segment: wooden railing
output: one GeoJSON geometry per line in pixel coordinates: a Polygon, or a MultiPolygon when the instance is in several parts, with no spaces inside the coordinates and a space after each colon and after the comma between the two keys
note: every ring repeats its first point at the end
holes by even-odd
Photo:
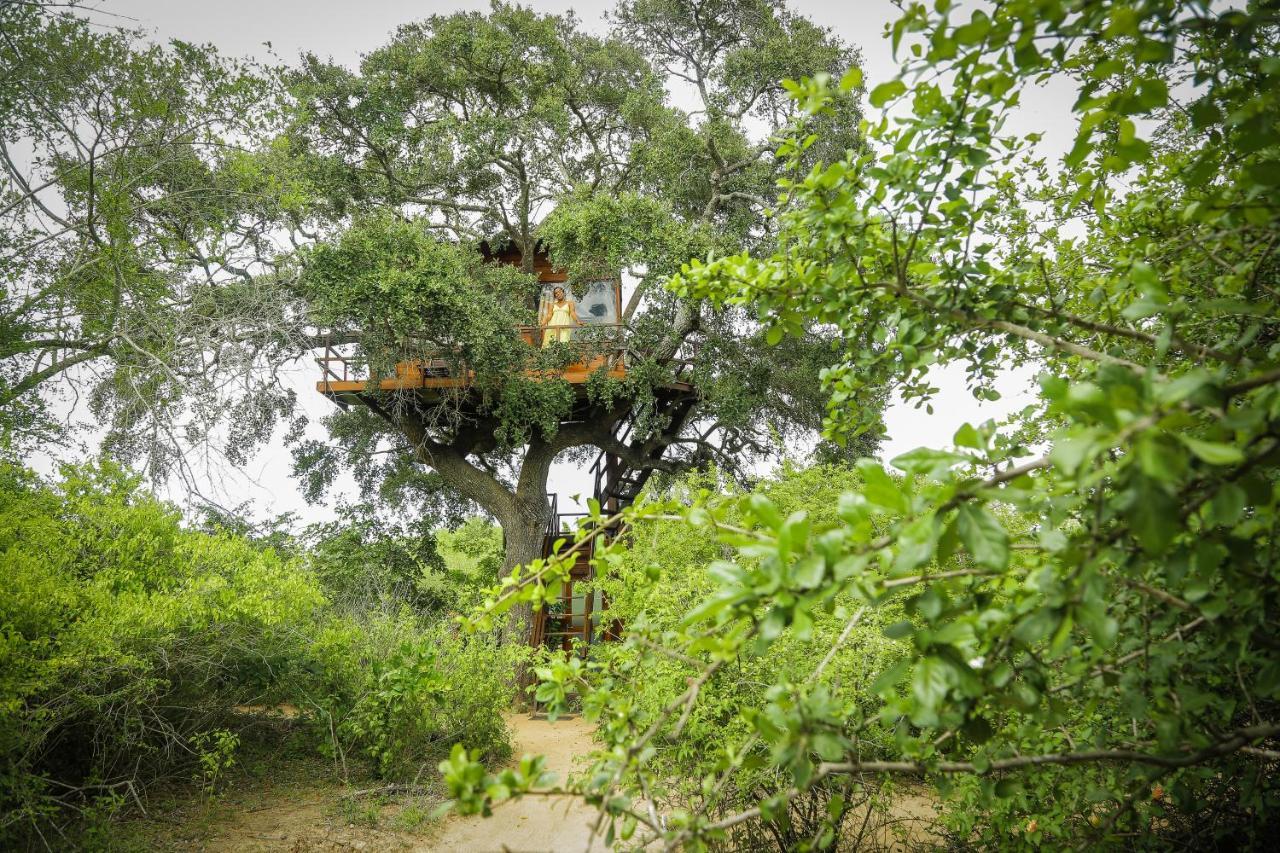
{"type": "Polygon", "coordinates": [[[321,368],[321,380],[327,382],[344,382],[359,378],[352,375],[351,360],[337,349],[335,345],[326,338],[322,356],[316,357],[316,362],[321,368]],[[341,365],[341,374],[334,369],[334,365],[341,365]]]}
{"type": "Polygon", "coordinates": [[[516,327],[519,335],[527,343],[535,347],[542,347],[547,334],[557,335],[566,329],[570,335],[570,340],[561,345],[577,346],[611,344],[613,349],[623,349],[629,332],[629,327],[624,324],[583,324],[579,325],[552,325],[542,326],[526,325],[516,327]]]}
{"type": "MultiPolygon", "coordinates": [[[[580,363],[603,357],[610,367],[625,365],[628,356],[627,343],[629,328],[624,324],[585,324],[574,326],[557,325],[551,326],[522,325],[514,328],[515,334],[534,350],[541,350],[547,335],[569,330],[572,338],[566,342],[553,341],[547,345],[547,349],[566,347],[579,356],[580,363]]],[[[321,370],[321,382],[368,381],[371,377],[367,358],[341,352],[336,345],[326,340],[322,355],[315,359],[321,370]]],[[[444,358],[444,349],[425,347],[421,351],[408,353],[396,363],[396,375],[401,377],[410,372],[434,376],[464,375],[467,369],[464,360],[444,358]]]]}

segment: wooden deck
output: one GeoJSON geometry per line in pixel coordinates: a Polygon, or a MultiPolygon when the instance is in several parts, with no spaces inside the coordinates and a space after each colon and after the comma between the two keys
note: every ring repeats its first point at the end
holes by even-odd
{"type": "MultiPolygon", "coordinates": [[[[316,384],[317,391],[340,405],[359,403],[362,395],[373,393],[409,393],[428,401],[470,386],[474,380],[474,371],[460,370],[442,361],[410,361],[397,363],[394,375],[377,378],[352,377],[346,367],[336,371],[333,365],[341,359],[329,358],[324,362],[324,375],[316,384]]],[[[564,369],[555,371],[527,370],[525,376],[538,380],[560,379],[574,386],[584,386],[594,374],[603,371],[611,378],[620,380],[627,376],[625,361],[620,355],[600,356],[572,363],[564,369]]]]}
{"type": "MultiPolygon", "coordinates": [[[[401,362],[396,365],[395,375],[376,379],[350,378],[324,378],[316,383],[316,389],[325,395],[364,392],[378,390],[386,392],[417,390],[442,390],[468,387],[474,379],[474,371],[463,371],[455,374],[430,362],[401,362]]],[[[621,379],[626,377],[626,369],[621,360],[600,356],[588,361],[571,363],[562,371],[527,370],[524,375],[537,379],[562,379],[571,384],[584,384],[591,375],[604,368],[610,378],[621,379]]]]}
{"type": "MultiPolygon", "coordinates": [[[[427,401],[474,384],[475,373],[456,361],[437,358],[405,360],[397,363],[392,374],[375,378],[368,375],[367,366],[356,357],[340,352],[332,346],[326,346],[323,355],[316,359],[323,373],[316,385],[317,391],[340,404],[358,402],[359,395],[374,393],[412,393],[427,401]]],[[[626,330],[620,326],[574,327],[575,332],[611,336],[603,340],[599,338],[570,342],[564,346],[575,347],[580,358],[559,369],[531,368],[524,371],[525,377],[541,380],[559,379],[575,386],[585,385],[592,376],[604,371],[611,379],[623,379],[627,375],[625,339],[626,330]]],[[[512,330],[528,348],[531,356],[539,350],[546,329],[523,325],[512,330]]]]}

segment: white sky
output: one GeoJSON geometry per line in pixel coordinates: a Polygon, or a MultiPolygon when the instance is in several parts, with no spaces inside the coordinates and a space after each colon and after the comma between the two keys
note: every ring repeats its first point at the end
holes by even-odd
{"type": "MultiPolygon", "coordinates": [[[[397,25],[438,13],[488,9],[488,0],[360,0],[351,3],[332,0],[104,0],[94,5],[104,21],[117,14],[119,24],[142,28],[161,40],[176,39],[213,44],[225,53],[293,61],[305,49],[353,66],[362,54],[383,45],[397,25]]],[[[885,414],[889,435],[882,455],[887,459],[920,445],[947,446],[958,425],[1002,416],[1029,403],[1029,372],[1007,376],[1001,384],[1002,401],[981,404],[966,391],[962,369],[937,371],[932,380],[942,391],[934,400],[934,415],[898,403],[885,414]]],[[[867,89],[893,76],[896,70],[883,30],[899,13],[889,0],[791,0],[790,6],[862,50],[867,89]]],[[[210,488],[210,496],[229,506],[252,500],[259,517],[294,511],[307,521],[334,518],[333,508],[310,506],[303,500],[290,473],[291,456],[279,438],[258,457],[242,477],[222,472],[221,484],[210,488]]],[[[1071,144],[1070,107],[1074,93],[1053,83],[1028,101],[1017,118],[1020,130],[1044,130],[1043,154],[1059,157],[1071,144]]],[[[562,13],[572,8],[588,30],[604,33],[603,13],[614,6],[613,0],[523,0],[538,11],[562,13]]],[[[317,438],[324,435],[317,422],[332,405],[314,392],[315,367],[300,364],[291,377],[317,438]]],[[[586,473],[561,464],[552,471],[552,489],[562,494],[562,508],[569,495],[591,493],[586,473]]]]}

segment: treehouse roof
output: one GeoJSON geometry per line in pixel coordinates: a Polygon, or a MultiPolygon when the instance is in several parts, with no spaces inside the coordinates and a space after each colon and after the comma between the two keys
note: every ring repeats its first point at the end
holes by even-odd
{"type": "MultiPolygon", "coordinates": [[[[479,250],[485,259],[519,267],[523,261],[523,254],[515,244],[508,242],[500,244],[486,240],[479,243],[479,250]]],[[[567,269],[553,267],[548,253],[543,245],[539,244],[535,249],[533,266],[540,282],[546,284],[564,282],[568,280],[567,269]]]]}

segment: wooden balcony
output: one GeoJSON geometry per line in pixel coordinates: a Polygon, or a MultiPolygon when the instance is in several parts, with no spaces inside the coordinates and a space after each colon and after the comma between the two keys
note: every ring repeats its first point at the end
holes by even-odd
{"type": "MultiPolygon", "coordinates": [[[[435,358],[411,359],[397,362],[391,375],[372,377],[365,361],[335,345],[326,345],[323,354],[316,359],[322,374],[316,385],[317,391],[341,405],[359,401],[359,396],[373,392],[410,392],[429,398],[471,385],[475,374],[459,359],[435,358]]],[[[574,327],[516,326],[515,333],[529,349],[530,362],[534,362],[546,336],[557,335],[566,328],[573,337],[569,342],[552,341],[548,348],[569,348],[572,361],[560,368],[551,371],[534,365],[524,371],[525,376],[536,379],[559,379],[578,386],[585,384],[591,376],[603,370],[612,378],[621,379],[627,375],[626,328],[618,324],[594,324],[574,327]]]]}

